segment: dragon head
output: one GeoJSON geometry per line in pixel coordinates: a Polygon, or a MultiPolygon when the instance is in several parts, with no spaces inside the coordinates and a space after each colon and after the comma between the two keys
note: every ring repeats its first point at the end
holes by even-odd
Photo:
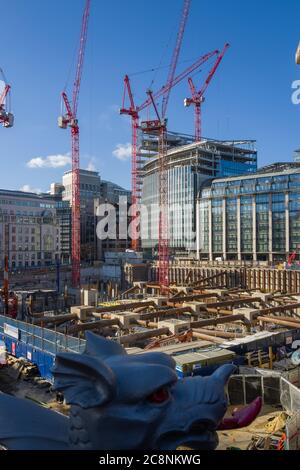
{"type": "Polygon", "coordinates": [[[71,448],[100,450],[149,449],[171,450],[183,445],[196,449],[215,449],[218,443],[216,430],[226,411],[227,405],[224,388],[235,367],[230,365],[221,366],[211,377],[191,377],[179,380],[175,371],[175,361],[166,354],[155,352],[133,355],[128,355],[121,345],[88,332],[85,354],[66,353],[57,355],[55,367],[53,371],[55,379],[54,386],[56,390],[63,392],[66,400],[71,405],[69,431],[69,441],[71,448]]]}

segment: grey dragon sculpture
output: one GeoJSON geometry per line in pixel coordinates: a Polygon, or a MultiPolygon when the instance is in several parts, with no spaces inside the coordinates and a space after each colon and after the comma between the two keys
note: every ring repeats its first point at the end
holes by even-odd
{"type": "Polygon", "coordinates": [[[87,333],[86,351],[82,354],[68,353],[58,354],[53,372],[54,376],[54,388],[63,393],[66,401],[71,405],[69,418],[60,414],[28,401],[0,393],[0,442],[6,449],[47,450],[130,450],[134,449],[149,450],[172,450],[183,445],[196,449],[216,449],[218,442],[216,430],[226,411],[227,405],[224,387],[234,369],[233,365],[224,365],[209,377],[191,377],[179,380],[176,374],[174,360],[166,354],[156,352],[134,355],[128,355],[122,346],[92,333],[87,333]]]}

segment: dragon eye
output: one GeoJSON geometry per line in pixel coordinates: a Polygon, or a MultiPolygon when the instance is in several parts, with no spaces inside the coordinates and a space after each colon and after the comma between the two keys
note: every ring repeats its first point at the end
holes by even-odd
{"type": "Polygon", "coordinates": [[[148,401],[152,402],[150,403],[160,404],[168,400],[169,396],[169,392],[168,388],[164,387],[162,387],[154,392],[150,395],[148,397],[148,401]]]}

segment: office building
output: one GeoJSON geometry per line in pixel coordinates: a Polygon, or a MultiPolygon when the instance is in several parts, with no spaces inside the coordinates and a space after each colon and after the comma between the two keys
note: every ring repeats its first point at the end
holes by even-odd
{"type": "MultiPolygon", "coordinates": [[[[119,212],[118,207],[119,197],[127,197],[128,203],[131,201],[131,192],[110,181],[102,180],[98,172],[80,169],[80,193],[81,215],[81,258],[83,262],[91,263],[102,258],[105,251],[122,251],[129,247],[129,240],[112,239],[102,240],[98,240],[96,232],[98,219],[96,215],[96,211],[99,204],[104,203],[112,204],[116,208],[117,220],[117,224],[119,224],[119,212]]],[[[69,261],[71,250],[71,215],[72,193],[72,171],[68,171],[63,175],[62,184],[54,183],[51,186],[51,192],[56,193],[60,199],[60,204],[58,208],[57,213],[62,225],[62,250],[63,248],[62,258],[67,260],[67,247],[69,244],[69,261]],[[70,230],[67,227],[68,222],[70,230]],[[67,221],[69,216],[70,222],[67,221]]]]}
{"type": "Polygon", "coordinates": [[[60,256],[60,229],[56,214],[55,203],[42,195],[27,192],[6,190],[1,189],[0,192],[0,264],[3,268],[4,257],[8,255],[8,261],[10,269],[20,269],[32,267],[47,266],[53,265],[60,256]]]}
{"type": "Polygon", "coordinates": [[[266,261],[270,263],[275,263],[285,261],[290,252],[300,252],[300,163],[278,163],[267,166],[254,173],[227,178],[220,178],[204,183],[198,195],[197,206],[197,239],[196,250],[198,259],[213,260],[220,257],[224,260],[251,261],[266,261]]]}
{"type": "Polygon", "coordinates": [[[119,202],[119,198],[122,197],[127,197],[129,204],[131,201],[131,191],[127,190],[112,182],[104,180],[101,180],[100,187],[100,191],[101,197],[105,200],[110,202],[113,204],[118,204],[119,202]]]}

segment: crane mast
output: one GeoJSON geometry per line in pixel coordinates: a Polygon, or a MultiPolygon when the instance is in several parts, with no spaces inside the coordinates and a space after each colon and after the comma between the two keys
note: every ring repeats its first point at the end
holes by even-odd
{"type": "Polygon", "coordinates": [[[66,130],[67,126],[71,128],[72,149],[72,236],[71,234],[72,242],[71,252],[72,268],[72,287],[80,287],[80,157],[79,128],[77,114],[78,105],[84,60],[87,38],[88,26],[91,4],[91,0],[86,0],[85,7],[83,15],[78,56],[76,72],[73,88],[73,99],[71,104],[65,91],[62,94],[62,99],[65,106],[66,113],[58,119],[58,126],[66,130]]]}
{"type": "MultiPolygon", "coordinates": [[[[184,0],[184,2],[179,28],[177,35],[175,47],[173,53],[168,75],[167,82],[168,83],[172,84],[174,79],[178,61],[179,56],[182,44],[184,33],[188,17],[191,3],[191,0],[184,0]]],[[[164,95],[162,105],[162,117],[164,118],[166,114],[170,95],[171,87],[168,92],[164,95]]]]}
{"type": "MultiPolygon", "coordinates": [[[[166,292],[169,285],[169,236],[168,191],[167,149],[166,137],[167,131],[167,122],[166,118],[167,110],[170,94],[172,88],[177,65],[189,12],[191,0],[184,0],[184,4],[175,46],[172,57],[166,86],[167,90],[163,97],[161,117],[159,117],[152,94],[149,95],[156,112],[159,124],[157,127],[158,137],[158,157],[159,163],[158,180],[159,202],[159,212],[158,257],[158,263],[159,283],[162,287],[162,290],[166,292]]],[[[151,127],[151,122],[149,122],[148,127],[151,127]]]]}
{"type": "Polygon", "coordinates": [[[140,247],[140,243],[138,227],[137,214],[140,206],[141,198],[141,184],[142,184],[140,176],[137,147],[139,123],[139,112],[135,105],[129,77],[125,74],[124,81],[124,90],[122,107],[119,113],[131,116],[132,139],[131,160],[131,182],[133,215],[131,225],[132,232],[131,233],[131,246],[134,251],[139,251],[140,247]],[[129,98],[129,108],[126,108],[125,104],[126,96],[129,98]]]}
{"type": "MultiPolygon", "coordinates": [[[[10,111],[10,94],[11,86],[8,84],[2,69],[0,67],[0,75],[1,81],[5,84],[2,92],[0,95],[0,123],[2,123],[3,127],[9,128],[13,127],[14,121],[14,115],[10,111]]],[[[9,226],[5,224],[5,251],[4,262],[3,285],[4,303],[5,311],[4,309],[5,315],[8,315],[9,299],[9,266],[7,245],[8,241],[9,233],[9,226]]]]}

